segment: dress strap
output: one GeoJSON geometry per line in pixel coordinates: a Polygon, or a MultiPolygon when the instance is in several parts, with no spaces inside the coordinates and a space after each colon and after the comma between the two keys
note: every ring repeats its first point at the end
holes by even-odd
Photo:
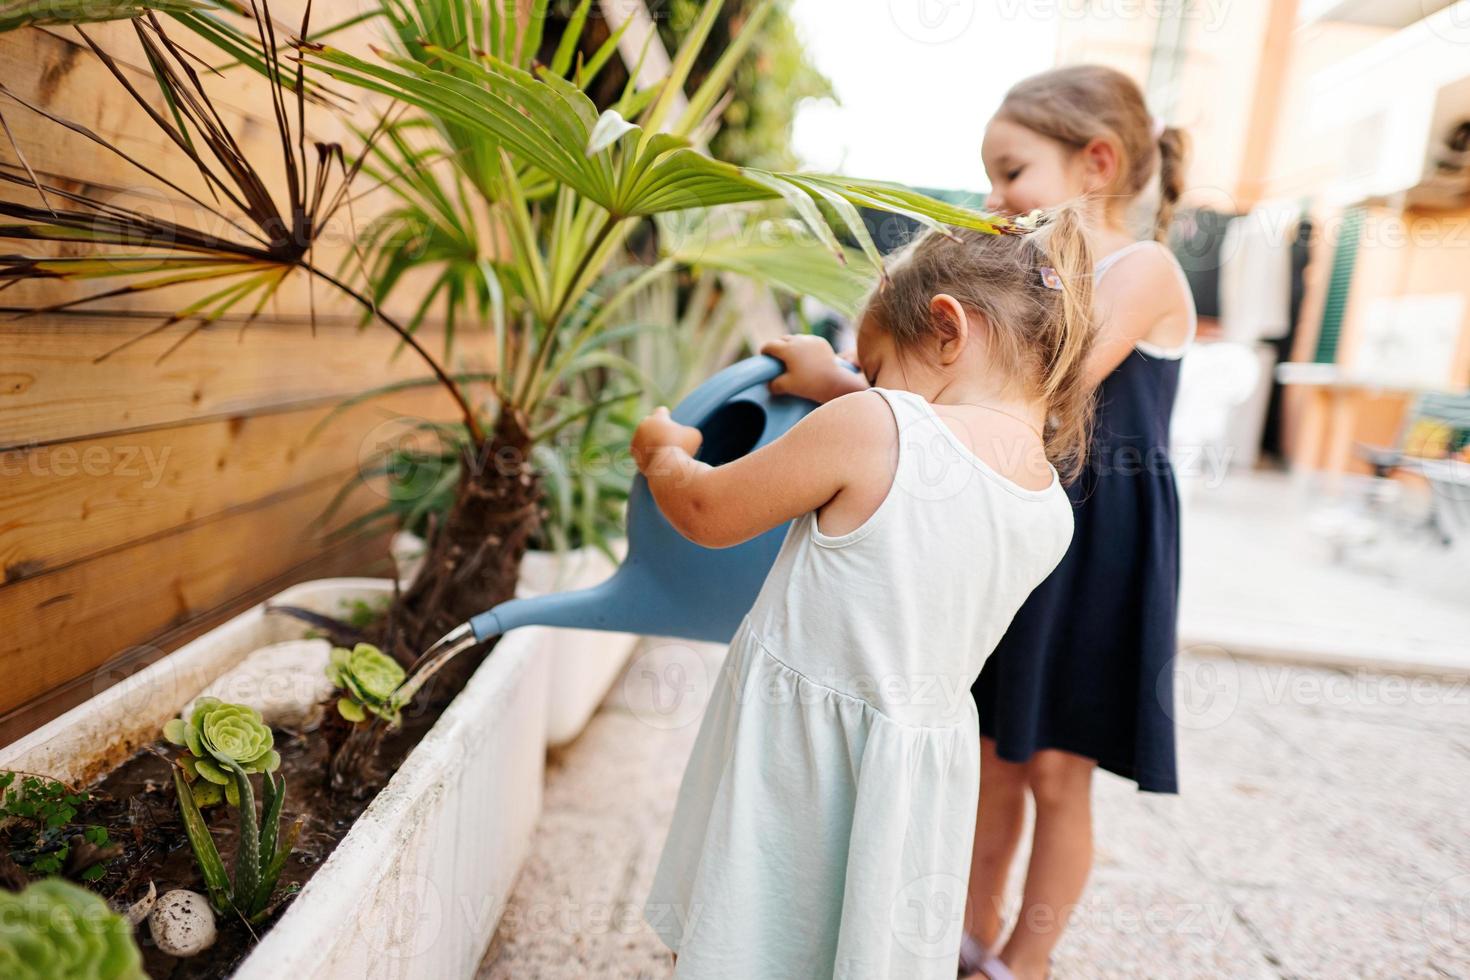
{"type": "Polygon", "coordinates": [[[1150,246],[1162,249],[1181,287],[1188,310],[1188,331],[1185,341],[1177,347],[1167,348],[1141,340],[1134,345],[1137,350],[1153,358],[1167,360],[1179,360],[1192,344],[1197,331],[1198,319],[1192,290],[1187,277],[1174,254],[1163,243],[1150,239],[1144,239],[1125,246],[1108,254],[1094,264],[1094,285],[1100,281],[1107,271],[1127,256],[1150,246]]]}
{"type": "Polygon", "coordinates": [[[1150,246],[1164,247],[1159,243],[1149,238],[1131,243],[1106,255],[1097,261],[1094,266],[1094,283],[1100,281],[1103,277],[1117,262],[1131,254],[1150,246]]]}

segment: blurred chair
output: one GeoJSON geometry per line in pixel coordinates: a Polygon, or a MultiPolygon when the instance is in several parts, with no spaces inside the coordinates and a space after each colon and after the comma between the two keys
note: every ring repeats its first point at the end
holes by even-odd
{"type": "Polygon", "coordinates": [[[1447,542],[1466,557],[1470,559],[1470,454],[1463,453],[1460,457],[1435,460],[1420,460],[1406,463],[1418,472],[1429,482],[1433,496],[1433,517],[1437,529],[1447,542]]]}
{"type": "Polygon", "coordinates": [[[1470,539],[1470,420],[1470,396],[1431,392],[1418,395],[1406,415],[1393,446],[1357,443],[1354,454],[1372,469],[1372,476],[1355,479],[1345,485],[1348,492],[1342,501],[1320,509],[1312,515],[1312,528],[1330,544],[1336,561],[1359,557],[1365,549],[1425,537],[1440,545],[1470,539]],[[1427,480],[1433,493],[1429,511],[1418,514],[1406,513],[1403,483],[1393,477],[1400,472],[1416,473],[1427,480]]]}
{"type": "Polygon", "coordinates": [[[1358,443],[1357,456],[1371,466],[1377,479],[1388,480],[1399,470],[1417,473],[1429,482],[1434,497],[1429,519],[1439,539],[1447,543],[1457,540],[1463,545],[1470,536],[1470,521],[1465,512],[1470,500],[1470,394],[1457,395],[1431,392],[1419,395],[1407,415],[1394,445],[1389,447],[1358,443]]]}
{"type": "Polygon", "coordinates": [[[1193,344],[1183,357],[1171,428],[1172,455],[1181,497],[1186,500],[1209,478],[1219,478],[1237,454],[1238,447],[1232,444],[1230,435],[1233,413],[1258,390],[1262,364],[1250,345],[1226,341],[1193,344]]]}

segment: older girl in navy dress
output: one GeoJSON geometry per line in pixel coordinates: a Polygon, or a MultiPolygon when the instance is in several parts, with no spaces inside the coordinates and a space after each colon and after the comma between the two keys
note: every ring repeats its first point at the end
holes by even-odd
{"type": "Polygon", "coordinates": [[[1083,200],[1097,262],[1093,277],[1100,325],[1088,371],[1098,390],[1097,416],[1087,468],[1067,489],[1074,505],[1075,535],[1061,564],[1024,604],[974,686],[982,739],[982,778],[960,973],[998,980],[1044,978],[1069,912],[1081,898],[1092,862],[1091,776],[1098,764],[1151,792],[1177,793],[1172,687],[1176,633],[1179,521],[1175,481],[1168,460],[1168,429],[1182,354],[1193,335],[1196,315],[1182,270],[1170,252],[1155,240],[1136,241],[1128,229],[1129,211],[1155,186],[1160,193],[1153,238],[1161,238],[1182,185],[1184,134],[1152,119],[1137,85],[1119,72],[1092,65],[1049,71],[1015,85],[987,127],[981,155],[993,188],[989,206],[1000,211],[1017,213],[1083,200]],[[1003,947],[1001,909],[1006,880],[1023,828],[1027,792],[1035,799],[1035,827],[1021,910],[1003,947]]]}

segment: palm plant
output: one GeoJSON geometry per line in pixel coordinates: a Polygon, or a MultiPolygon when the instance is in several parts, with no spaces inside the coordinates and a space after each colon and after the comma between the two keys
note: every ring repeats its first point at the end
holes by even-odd
{"type": "MultiPolygon", "coordinates": [[[[600,113],[584,91],[619,39],[615,36],[583,64],[571,63],[591,0],[580,2],[550,64],[533,66],[530,55],[539,49],[542,14],[534,11],[522,25],[495,4],[465,6],[454,0],[384,0],[397,43],[371,60],[321,44],[303,45],[305,60],[341,83],[387,95],[422,114],[411,118],[412,132],[432,131],[440,142],[423,149],[398,132],[381,141],[370,167],[390,181],[405,207],[379,230],[393,246],[376,252],[380,303],[415,259],[402,244],[419,242],[454,322],[486,315],[494,334],[497,370],[492,383],[498,412],[490,442],[472,447],[448,514],[432,533],[423,572],[399,602],[418,650],[471,615],[512,594],[515,572],[540,488],[533,448],[585,404],[558,404],[574,379],[595,368],[637,374],[607,341],[622,306],[684,260],[739,269],[795,291],[828,290],[847,257],[832,224],[846,231],[875,265],[882,261],[857,212],[863,206],[901,212],[936,228],[946,223],[990,229],[988,216],[942,204],[891,184],[820,175],[776,173],[714,161],[690,142],[713,125],[726,84],[770,5],[762,4],[685,104],[682,85],[722,5],[708,1],[672,62],[671,75],[648,89],[627,88],[614,106],[600,113]],[[623,248],[631,233],[662,214],[753,202],[774,202],[795,212],[809,233],[804,262],[789,262],[790,250],[765,263],[750,248],[721,249],[701,236],[692,256],[666,255],[650,266],[626,265],[623,248]]],[[[848,307],[854,288],[864,277],[847,275],[848,307]]]]}
{"type": "Polygon", "coordinates": [[[184,829],[214,908],[221,913],[233,912],[252,925],[264,919],[272,911],[277,882],[303,824],[300,817],[282,832],[282,809],[286,792],[285,778],[273,775],[281,760],[273,745],[273,734],[255,709],[202,696],[195,701],[190,719],[174,718],[163,729],[164,738],[183,749],[171,771],[184,829]],[[230,878],[200,807],[219,802],[220,786],[238,816],[234,879],[230,878]],[[263,795],[261,812],[257,814],[251,775],[261,774],[263,795]]]}
{"type": "MultiPolygon", "coordinates": [[[[125,293],[201,284],[212,287],[144,335],[185,323],[182,341],[241,308],[249,322],[292,274],[340,291],[397,334],[456,400],[461,434],[452,503],[432,530],[422,573],[394,602],[378,645],[403,662],[468,617],[511,596],[542,492],[534,448],[599,410],[576,399],[588,372],[627,372],[629,363],[609,341],[623,306],[684,260],[734,268],[798,292],[821,290],[848,259],[838,228],[877,269],[882,261],[858,214],[861,206],[897,212],[934,227],[995,228],[990,218],[883,182],[738,167],[712,159],[694,146],[716,121],[724,88],[769,5],[760,6],[686,101],[683,86],[722,3],[708,0],[675,57],[668,77],[645,89],[629,86],[615,105],[600,114],[582,90],[612,54],[616,37],[584,62],[573,55],[592,0],[581,0],[550,64],[532,64],[544,24],[544,4],[517,18],[518,3],[380,0],[395,48],[369,59],[314,41],[300,40],[301,58],[290,64],[264,2],[223,51],[267,77],[286,172],[285,190],[268,186],[214,108],[198,73],[152,12],[132,21],[168,109],[156,111],[101,48],[82,36],[173,145],[198,170],[208,190],[195,194],[76,123],[22,103],[115,153],[192,204],[199,221],[157,219],[91,193],[33,181],[21,163],[0,166],[0,177],[44,192],[41,206],[0,201],[0,238],[92,246],[87,256],[0,255],[0,281],[49,278],[123,284],[49,309],[125,293]],[[678,256],[680,240],[651,265],[628,264],[625,243],[659,216],[762,202],[795,214],[823,256],[820,268],[702,239],[692,255],[678,256]],[[484,420],[473,408],[465,379],[453,377],[415,338],[420,315],[403,324],[382,311],[410,267],[431,267],[439,277],[436,298],[448,323],[488,322],[495,351],[494,413],[484,420]],[[350,185],[367,168],[399,197],[401,222],[381,222],[364,265],[375,284],[359,290],[346,270],[326,271],[313,257],[321,230],[351,198],[350,185]],[[307,66],[356,89],[385,94],[397,104],[362,136],[363,147],[351,158],[336,144],[305,148],[304,129],[313,90],[307,66]]],[[[309,5],[297,36],[311,38],[309,5]]]]}

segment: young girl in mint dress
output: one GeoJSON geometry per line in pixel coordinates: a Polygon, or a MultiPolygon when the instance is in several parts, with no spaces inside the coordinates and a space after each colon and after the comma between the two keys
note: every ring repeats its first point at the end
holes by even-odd
{"type": "Polygon", "coordinates": [[[862,376],[837,368],[831,347],[814,338],[792,338],[769,349],[789,365],[777,387],[825,402],[777,441],[718,469],[695,460],[701,436],[658,410],[635,433],[633,452],[663,513],[686,537],[710,547],[726,547],[793,520],[764,587],[731,642],[678,794],[675,814],[645,909],[645,919],[676,953],[676,977],[736,980],[858,978],[949,980],[955,975],[980,773],[976,709],[968,689],[1024,598],[1057,564],[1071,536],[1071,509],[1058,472],[1075,473],[1087,438],[1091,262],[1078,212],[1066,209],[1034,230],[1012,225],[1007,234],[928,234],[890,263],[888,286],[871,297],[861,321],[857,348],[862,376]]]}

